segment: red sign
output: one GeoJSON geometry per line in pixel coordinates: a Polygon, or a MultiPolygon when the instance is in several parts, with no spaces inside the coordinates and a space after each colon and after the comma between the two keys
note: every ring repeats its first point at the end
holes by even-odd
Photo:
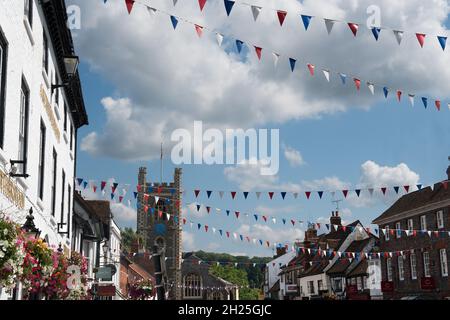
{"type": "Polygon", "coordinates": [[[389,281],[383,281],[382,280],[381,285],[382,292],[393,292],[394,290],[394,283],[389,281]]]}
{"type": "Polygon", "coordinates": [[[111,297],[115,296],[116,292],[116,290],[115,285],[105,285],[103,286],[98,286],[97,289],[97,295],[100,296],[107,297],[111,297]]]}
{"type": "Polygon", "coordinates": [[[422,278],[421,279],[421,289],[426,290],[430,290],[435,289],[435,283],[434,278],[428,277],[424,277],[422,278]]]}
{"type": "Polygon", "coordinates": [[[358,292],[357,286],[355,285],[348,285],[346,289],[347,293],[350,294],[354,294],[358,292]]]}

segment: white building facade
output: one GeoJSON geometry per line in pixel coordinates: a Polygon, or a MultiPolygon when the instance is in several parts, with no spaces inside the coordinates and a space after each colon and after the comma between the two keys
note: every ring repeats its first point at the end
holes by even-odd
{"type": "Polygon", "coordinates": [[[77,63],[70,66],[69,62],[76,62],[71,33],[66,24],[67,16],[64,0],[0,0],[0,210],[3,215],[22,225],[31,207],[36,227],[41,230],[41,237],[51,245],[61,245],[66,253],[70,253],[71,243],[71,230],[70,225],[72,217],[77,135],[77,129],[82,126],[88,124],[78,72],[76,70],[77,63]],[[60,86],[52,90],[52,84],[60,86]]]}
{"type": "MultiPolygon", "coordinates": [[[[271,288],[275,285],[277,281],[281,281],[280,273],[282,269],[281,268],[287,264],[296,256],[296,251],[289,251],[277,257],[273,260],[266,264],[265,269],[265,275],[264,294],[265,298],[271,298],[270,292],[269,292],[271,288]]],[[[278,295],[277,299],[282,300],[284,295],[284,285],[283,288],[280,282],[280,290],[278,291],[278,295]]]]}

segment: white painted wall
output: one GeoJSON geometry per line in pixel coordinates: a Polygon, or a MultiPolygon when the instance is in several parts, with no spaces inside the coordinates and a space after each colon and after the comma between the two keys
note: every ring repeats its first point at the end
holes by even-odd
{"type": "MultiPolygon", "coordinates": [[[[71,213],[69,209],[68,186],[70,185],[73,193],[74,185],[74,164],[75,140],[73,136],[73,150],[70,149],[70,136],[75,134],[71,130],[72,119],[69,112],[67,116],[68,120],[67,133],[63,128],[64,110],[61,102],[65,99],[63,90],[59,90],[61,106],[55,105],[55,98],[50,96],[50,89],[51,83],[55,83],[55,59],[49,34],[47,34],[50,50],[48,75],[43,70],[43,29],[46,29],[38,1],[34,1],[33,10],[33,21],[31,29],[24,17],[24,1],[0,0],[0,29],[6,38],[8,46],[6,90],[4,146],[0,151],[0,170],[9,173],[9,159],[17,159],[18,155],[19,109],[21,82],[24,76],[30,91],[28,157],[27,173],[31,176],[26,179],[14,179],[18,186],[26,195],[26,201],[25,210],[19,211],[0,193],[0,209],[5,209],[9,216],[15,221],[22,224],[30,207],[33,207],[36,226],[42,231],[41,236],[47,238],[49,243],[57,246],[60,242],[70,248],[70,234],[62,236],[58,234],[56,224],[61,221],[61,202],[64,202],[63,222],[71,221],[71,213]],[[46,126],[45,168],[44,181],[44,194],[43,201],[38,200],[38,170],[40,126],[41,118],[46,126]],[[40,95],[40,85],[44,87],[60,132],[60,141],[57,140],[42,102],[40,95]],[[53,159],[53,147],[57,153],[56,214],[52,218],[51,211],[51,192],[53,159]],[[61,199],[62,187],[62,172],[63,168],[66,175],[65,191],[64,200],[61,199]]],[[[72,209],[72,199],[69,205],[72,209]]]]}
{"type": "Polygon", "coordinates": [[[268,294],[268,290],[280,279],[280,276],[278,275],[281,271],[280,266],[280,262],[282,266],[285,265],[296,256],[296,252],[294,251],[290,251],[285,254],[273,260],[266,264],[266,271],[265,280],[264,293],[267,298],[268,294]]]}

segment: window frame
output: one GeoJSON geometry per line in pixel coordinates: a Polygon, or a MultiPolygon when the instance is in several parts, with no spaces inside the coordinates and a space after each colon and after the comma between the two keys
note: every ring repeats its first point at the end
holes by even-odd
{"type": "Polygon", "coordinates": [[[51,213],[54,218],[56,214],[56,192],[57,172],[57,160],[58,156],[55,148],[53,146],[53,154],[52,158],[53,160],[53,164],[52,169],[53,167],[52,174],[53,174],[52,181],[52,186],[51,193],[52,191],[51,213]]]}
{"type": "Polygon", "coordinates": [[[66,175],[65,171],[66,170],[62,169],[62,180],[61,189],[62,187],[61,196],[61,210],[60,219],[60,223],[64,223],[64,209],[65,193],[66,175]]]}
{"type": "Polygon", "coordinates": [[[444,214],[443,210],[440,210],[436,212],[436,221],[437,229],[443,229],[444,227],[444,214]]]}
{"type": "Polygon", "coordinates": [[[390,233],[389,235],[390,230],[389,225],[386,225],[385,228],[385,241],[389,241],[390,239],[390,233]]]}
{"type": "Polygon", "coordinates": [[[429,253],[428,251],[424,251],[423,254],[423,261],[424,273],[424,277],[428,278],[431,277],[430,258],[429,253]]]}
{"type": "Polygon", "coordinates": [[[6,92],[7,70],[8,53],[9,45],[7,40],[3,33],[2,29],[0,27],[0,149],[4,148],[5,121],[5,114],[6,92]]]}
{"type": "Polygon", "coordinates": [[[38,176],[38,196],[41,201],[43,201],[44,197],[44,189],[45,169],[46,137],[46,128],[44,123],[42,119],[41,118],[40,129],[40,140],[39,155],[38,176]]]}
{"type": "Polygon", "coordinates": [[[420,218],[420,223],[421,231],[425,231],[427,230],[427,226],[426,215],[421,215],[420,218]]]}
{"type": "Polygon", "coordinates": [[[189,298],[202,298],[202,279],[200,275],[196,273],[191,272],[185,276],[183,280],[184,288],[184,297],[189,298]]]}
{"type": "Polygon", "coordinates": [[[410,261],[411,275],[411,279],[413,280],[417,280],[417,258],[415,253],[411,253],[410,256],[410,261]]]}
{"type": "Polygon", "coordinates": [[[448,262],[447,253],[445,248],[443,248],[439,250],[440,263],[441,269],[441,276],[444,277],[448,277],[448,262]]]}
{"type": "Polygon", "coordinates": [[[405,280],[405,276],[404,263],[402,255],[397,258],[398,274],[399,281],[403,281],[405,280]]]}
{"type": "Polygon", "coordinates": [[[388,282],[392,282],[393,280],[392,260],[392,259],[393,258],[387,258],[386,261],[386,272],[387,280],[388,282]]]}
{"type": "Polygon", "coordinates": [[[48,38],[45,29],[43,29],[43,51],[42,62],[43,68],[47,76],[48,76],[49,70],[49,49],[48,38]]]}
{"type": "Polygon", "coordinates": [[[24,3],[24,16],[25,16],[30,27],[32,30],[33,24],[33,0],[25,0],[24,3]]]}
{"type": "Polygon", "coordinates": [[[411,217],[407,222],[408,228],[409,231],[413,231],[414,229],[414,221],[411,217]]]}
{"type": "Polygon", "coordinates": [[[30,96],[29,87],[24,77],[22,77],[21,87],[20,91],[19,128],[18,160],[23,161],[21,173],[26,174],[27,172],[28,147],[29,125],[30,96]]]}
{"type": "Polygon", "coordinates": [[[398,239],[402,237],[401,224],[401,222],[396,222],[395,226],[396,232],[396,238],[398,239]]]}

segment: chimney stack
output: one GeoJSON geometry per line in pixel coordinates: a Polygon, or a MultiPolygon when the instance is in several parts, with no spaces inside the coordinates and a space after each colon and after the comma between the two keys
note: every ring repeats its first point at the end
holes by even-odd
{"type": "Polygon", "coordinates": [[[340,218],[339,213],[337,210],[336,212],[332,211],[332,216],[330,218],[330,224],[333,225],[339,225],[340,227],[341,223],[341,216],[340,218]]]}

